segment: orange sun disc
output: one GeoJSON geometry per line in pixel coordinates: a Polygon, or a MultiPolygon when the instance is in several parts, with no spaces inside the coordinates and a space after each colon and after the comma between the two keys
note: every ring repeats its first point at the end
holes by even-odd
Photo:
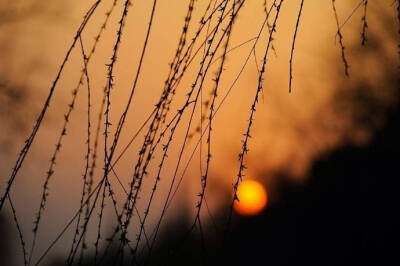
{"type": "Polygon", "coordinates": [[[259,214],[267,205],[267,193],[262,184],[256,181],[252,180],[247,180],[242,182],[239,186],[237,191],[237,195],[240,201],[235,201],[234,205],[234,209],[241,215],[247,216],[259,214]]]}

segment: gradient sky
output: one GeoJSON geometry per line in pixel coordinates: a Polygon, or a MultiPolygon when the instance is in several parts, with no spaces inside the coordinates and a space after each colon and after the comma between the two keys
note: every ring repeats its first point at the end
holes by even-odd
{"type": "MultiPolygon", "coordinates": [[[[247,163],[247,178],[261,180],[273,196],[273,186],[277,173],[284,172],[296,179],[305,180],[312,161],[328,150],[347,142],[363,144],[368,141],[371,133],[357,126],[351,114],[357,112],[351,104],[346,107],[349,113],[345,116],[336,109],[337,92],[351,86],[353,81],[362,79],[369,84],[379,84],[383,74],[374,67],[375,57],[359,57],[359,48],[348,48],[349,55],[351,79],[344,78],[338,45],[335,41],[336,27],[330,1],[311,0],[306,2],[299,30],[295,53],[293,93],[288,93],[289,64],[290,50],[299,1],[289,1],[283,8],[274,43],[277,55],[270,54],[262,98],[257,110],[247,163]]],[[[39,110],[58,67],[87,8],[92,1],[84,0],[78,4],[73,1],[59,1],[55,4],[41,5],[38,13],[13,23],[0,25],[0,77],[26,90],[26,103],[18,107],[23,111],[14,112],[15,118],[0,116],[3,125],[0,135],[11,147],[0,151],[4,163],[0,166],[2,187],[6,180],[17,153],[39,110]],[[13,127],[15,119],[20,119],[27,126],[23,133],[13,127]]],[[[257,85],[257,66],[252,59],[215,119],[210,185],[207,196],[212,210],[217,210],[226,200],[238,170],[237,155],[240,151],[242,135],[246,129],[249,110],[257,85]]],[[[168,71],[168,64],[174,55],[187,6],[185,0],[159,0],[141,77],[121,142],[123,147],[150,113],[160,94],[168,71]]],[[[24,193],[15,193],[14,200],[20,212],[22,226],[29,236],[47,166],[62,124],[62,118],[80,73],[81,63],[80,52],[76,50],[65,70],[42,128],[13,189],[24,193]]],[[[62,227],[79,204],[80,178],[83,167],[86,114],[85,88],[83,86],[64,145],[57,164],[57,173],[51,181],[49,201],[41,227],[46,229],[40,233],[39,250],[43,249],[62,227]]],[[[112,95],[113,106],[111,118],[115,125],[129,92],[143,42],[152,1],[134,1],[126,26],[116,67],[115,88],[112,95]]],[[[89,68],[92,79],[94,120],[97,114],[106,78],[106,66],[109,60],[121,9],[120,4],[115,11],[89,68]]],[[[256,36],[264,17],[261,0],[251,0],[246,4],[236,23],[230,47],[234,47],[256,36]]],[[[187,208],[192,211],[200,187],[199,157],[196,153],[171,210],[172,215],[187,208]]],[[[370,3],[369,30],[383,42],[384,58],[389,58],[388,65],[396,66],[396,52],[393,44],[381,29],[384,24],[375,11],[382,6],[377,0],[370,3]]],[[[230,53],[222,79],[220,96],[225,94],[248,54],[251,44],[246,44],[230,53]]],[[[346,47],[353,47],[359,43],[362,13],[360,9],[343,29],[346,47]]],[[[142,136],[137,140],[116,168],[127,187],[142,136]]],[[[83,35],[84,44],[89,48],[111,1],[104,1],[83,35]]],[[[176,162],[172,160],[167,163],[167,168],[154,209],[156,218],[168,184],[168,177],[176,162]]],[[[338,1],[338,11],[342,22],[350,13],[357,1],[338,1]]],[[[196,72],[189,70],[179,89],[176,101],[182,103],[186,88],[190,85],[196,72]]],[[[191,35],[208,1],[197,1],[194,16],[194,27],[189,30],[191,35]]],[[[390,106],[392,94],[372,92],[372,96],[390,106]]],[[[187,147],[183,156],[186,163],[198,138],[197,134],[187,147]]],[[[267,36],[264,33],[256,52],[260,61],[267,36]]],[[[176,158],[181,141],[176,141],[168,157],[176,158]]],[[[69,245],[68,237],[56,247],[57,252],[63,252],[63,245],[69,245]]],[[[383,10],[395,16],[386,0],[383,10]]],[[[110,225],[114,218],[109,210],[106,223],[110,225]]],[[[143,194],[150,190],[151,182],[145,185],[143,194]]],[[[206,86],[204,97],[208,97],[210,86],[206,86]]],[[[116,189],[117,195],[123,196],[121,189],[116,189]]],[[[183,129],[179,129],[178,136],[183,136],[183,129]]],[[[195,120],[197,125],[200,117],[197,113],[195,120]]],[[[18,10],[25,10],[22,3],[18,10]]],[[[181,104],[172,106],[174,111],[181,104]]],[[[149,170],[154,173],[155,165],[149,170]]]]}

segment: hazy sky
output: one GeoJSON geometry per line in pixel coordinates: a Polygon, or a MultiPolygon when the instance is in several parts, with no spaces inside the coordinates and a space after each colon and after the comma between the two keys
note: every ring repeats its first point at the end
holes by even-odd
{"type": "MultiPolygon", "coordinates": [[[[377,65],[373,56],[363,57],[359,49],[362,11],[358,11],[343,29],[349,56],[351,78],[344,78],[340,56],[340,48],[335,40],[336,28],[330,1],[306,1],[297,39],[295,52],[293,93],[288,93],[289,65],[290,49],[300,1],[286,1],[278,25],[274,43],[276,54],[270,54],[263,86],[262,99],[258,106],[247,159],[247,178],[263,180],[268,190],[273,191],[273,181],[279,171],[295,178],[305,178],[312,161],[326,151],[347,141],[361,143],[368,141],[369,133],[354,123],[352,114],[355,107],[346,104],[349,115],[338,112],[335,103],[338,93],[351,88],[354,81],[362,79],[366,84],[377,85],[383,75],[373,67],[377,65]]],[[[0,79],[24,91],[25,103],[17,105],[19,110],[5,109],[12,114],[0,116],[2,127],[0,135],[10,147],[2,149],[1,188],[5,183],[18,151],[44,101],[51,83],[80,22],[91,1],[56,1],[35,7],[36,13],[0,26],[0,79]],[[17,118],[26,126],[25,130],[14,128],[17,118]]],[[[207,195],[213,211],[226,199],[238,170],[237,155],[240,151],[242,135],[245,131],[252,99],[257,88],[258,73],[253,56],[241,77],[222,106],[214,121],[212,145],[213,149],[210,176],[210,185],[207,195]]],[[[188,1],[176,0],[159,0],[142,72],[118,151],[119,153],[151,112],[160,94],[169,69],[168,64],[173,57],[182,27],[188,1]]],[[[12,194],[21,217],[21,222],[28,239],[49,161],[63,122],[63,115],[71,98],[71,92],[78,82],[82,63],[80,51],[76,49],[66,67],[43,125],[13,189],[24,193],[12,194]]],[[[57,163],[55,176],[51,179],[49,200],[41,227],[46,229],[39,234],[40,252],[53,239],[78,207],[81,188],[81,176],[84,166],[86,111],[86,87],[82,86],[64,144],[57,163]]],[[[115,72],[115,87],[112,93],[111,121],[116,124],[130,90],[145,35],[152,1],[133,1],[122,39],[115,72]]],[[[110,59],[119,17],[122,11],[120,2],[113,14],[89,67],[91,80],[94,122],[97,117],[106,77],[106,65],[110,59]]],[[[235,25],[230,47],[235,47],[255,37],[264,19],[263,0],[252,0],[247,2],[235,25]]],[[[174,209],[192,208],[200,188],[199,156],[196,152],[176,199],[186,202],[172,205],[174,209]]],[[[229,52],[217,104],[227,92],[251,48],[251,42],[229,52]]],[[[152,215],[157,215],[174,167],[184,131],[182,126],[170,151],[165,171],[152,215]]],[[[141,134],[115,169],[127,187],[143,138],[141,134]]],[[[112,1],[104,1],[82,36],[87,51],[92,46],[94,37],[112,1]]],[[[195,61],[177,91],[176,104],[171,105],[173,113],[183,103],[185,92],[193,80],[199,60],[195,61]]],[[[382,56],[390,59],[387,64],[395,67],[396,51],[383,32],[375,34],[383,41],[382,56]]],[[[344,21],[358,1],[337,1],[340,20],[344,21]]],[[[191,38],[208,0],[196,1],[193,24],[189,31],[191,38]]],[[[373,12],[369,17],[370,31],[375,33],[384,25],[373,12]]],[[[195,135],[185,150],[181,173],[199,137],[195,135]]],[[[392,93],[372,93],[373,97],[389,105],[392,93]]],[[[260,64],[267,37],[264,33],[256,52],[260,64]]],[[[71,242],[68,238],[55,248],[60,252],[71,242]]],[[[212,83],[206,84],[203,97],[208,99],[212,83]]],[[[379,7],[379,1],[370,1],[371,13],[379,7]]],[[[143,194],[151,188],[153,176],[150,181],[145,183],[143,194]]],[[[107,215],[107,225],[115,220],[111,211],[107,215]]],[[[158,165],[154,162],[149,171],[154,175],[158,165]]],[[[25,10],[21,0],[21,6],[11,8],[21,12],[25,10]]],[[[199,115],[197,111],[193,129],[199,124],[199,115]]],[[[117,196],[123,198],[123,191],[117,187],[117,196]]],[[[390,10],[389,0],[383,9],[390,10]]],[[[138,205],[142,211],[144,202],[138,205]]]]}

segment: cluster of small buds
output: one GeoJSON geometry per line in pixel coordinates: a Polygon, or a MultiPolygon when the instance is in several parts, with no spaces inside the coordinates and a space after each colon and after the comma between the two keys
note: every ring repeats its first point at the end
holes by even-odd
{"type": "Polygon", "coordinates": [[[361,41],[361,45],[364,47],[367,41],[367,32],[368,26],[367,19],[368,1],[369,0],[365,0],[364,3],[364,8],[363,15],[361,19],[362,23],[361,41]]]}
{"type": "Polygon", "coordinates": [[[349,65],[346,56],[344,41],[343,35],[342,34],[341,27],[339,21],[338,15],[336,7],[336,0],[332,0],[332,6],[337,26],[337,31],[338,41],[340,46],[341,52],[341,56],[344,67],[344,72],[346,76],[349,76],[349,65]]]}
{"type": "Polygon", "coordinates": [[[44,209],[47,202],[47,198],[49,194],[49,182],[51,178],[55,172],[55,167],[58,155],[61,150],[62,146],[62,142],[64,138],[67,134],[67,129],[70,119],[71,114],[74,109],[74,107],[80,87],[81,82],[80,80],[76,88],[72,90],[72,97],[71,101],[68,105],[68,109],[64,116],[64,122],[59,136],[52,156],[50,160],[50,164],[46,173],[45,181],[44,181],[41,199],[38,211],[35,218],[33,231],[34,235],[33,238],[35,242],[37,235],[39,226],[44,209]]]}

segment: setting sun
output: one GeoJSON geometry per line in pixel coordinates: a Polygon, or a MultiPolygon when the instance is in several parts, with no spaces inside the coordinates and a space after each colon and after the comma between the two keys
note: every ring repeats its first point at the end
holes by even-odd
{"type": "Polygon", "coordinates": [[[247,180],[242,182],[238,188],[237,194],[239,199],[239,201],[235,203],[234,207],[237,212],[242,215],[255,215],[259,213],[264,209],[267,204],[267,193],[262,184],[256,181],[252,180],[247,180]]]}

